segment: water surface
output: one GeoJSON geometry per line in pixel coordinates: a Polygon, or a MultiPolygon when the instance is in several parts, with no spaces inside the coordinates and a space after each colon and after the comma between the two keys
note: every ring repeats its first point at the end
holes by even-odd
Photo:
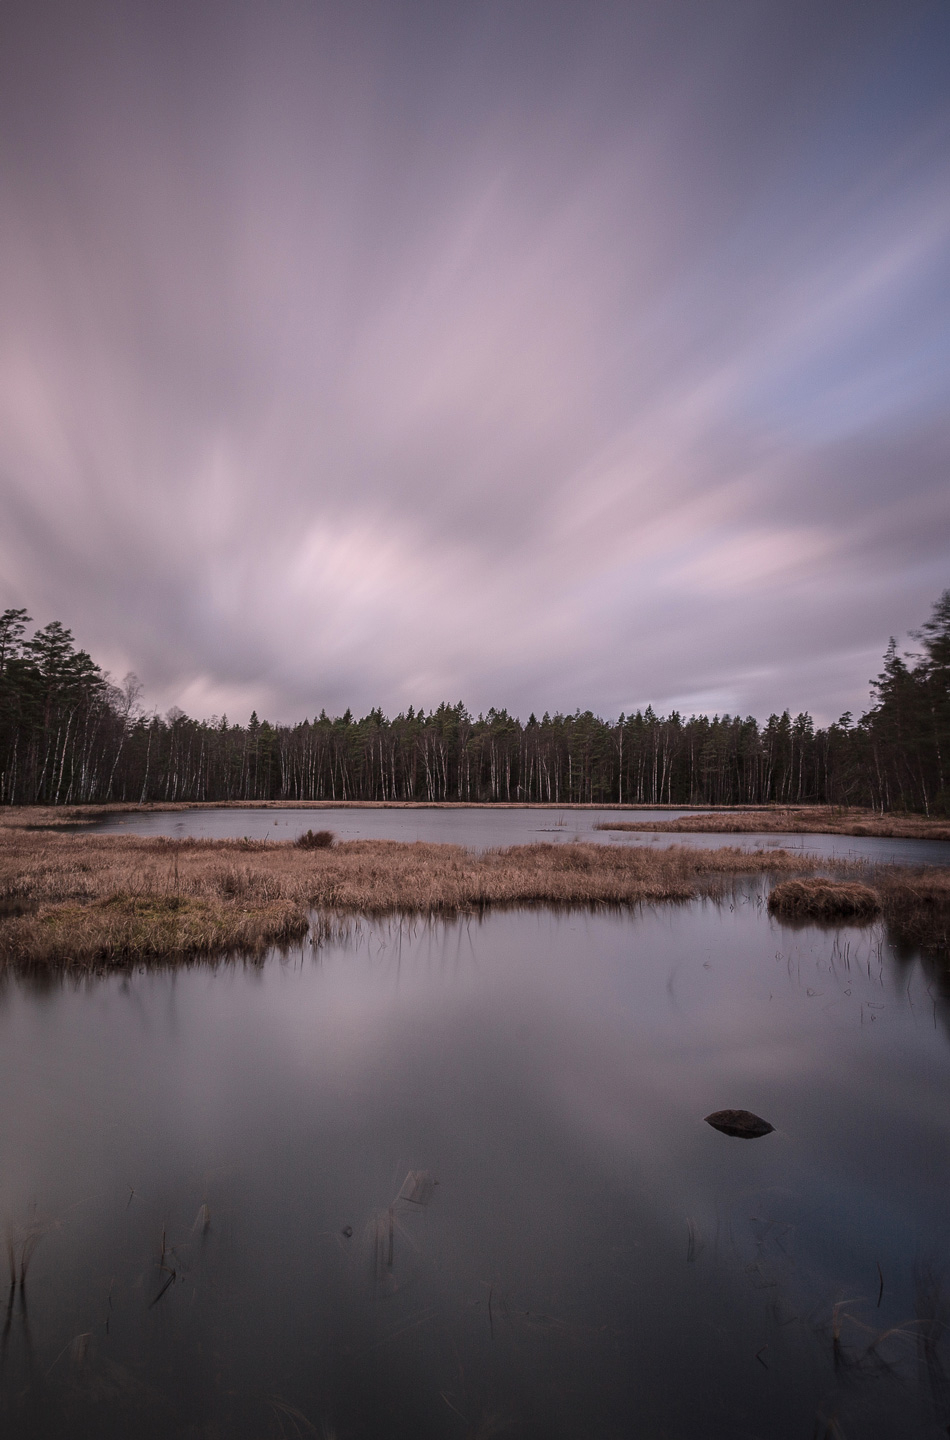
{"type": "Polygon", "coordinates": [[[451,925],[357,924],[338,942],[253,964],[129,974],[79,984],[7,982],[0,995],[0,1202],[18,1262],[34,1226],[25,1287],[11,1295],[0,1343],[1,1422],[20,1437],[449,1437],[812,1437],[939,1437],[950,1423],[947,1195],[950,1191],[950,1057],[945,974],[894,945],[882,929],[787,929],[770,920],[754,885],[723,905],[701,902],[630,915],[509,912],[451,925]],[[759,1141],[729,1139],[702,1120],[722,1107],[751,1108],[777,1128],[759,1141]]]}
{"type": "MultiPolygon", "coordinates": [[[[493,847],[542,842],[557,843],[576,841],[609,844],[683,845],[712,848],[727,844],[750,850],[781,847],[823,857],[911,864],[950,864],[950,841],[939,841],[812,834],[735,834],[604,831],[595,827],[604,822],[634,823],[657,820],[657,810],[628,811],[474,807],[365,809],[344,807],[320,809],[193,808],[186,811],[111,813],[91,827],[96,833],[130,833],[161,836],[290,840],[309,829],[329,829],[340,839],[388,839],[406,842],[423,841],[458,844],[477,851],[493,847]]],[[[673,820],[697,812],[685,810],[662,812],[664,818],[673,820]]]]}

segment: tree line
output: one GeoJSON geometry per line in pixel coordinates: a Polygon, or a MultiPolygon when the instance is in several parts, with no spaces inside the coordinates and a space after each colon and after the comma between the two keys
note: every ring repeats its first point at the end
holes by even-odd
{"type": "Polygon", "coordinates": [[[945,815],[950,812],[950,589],[914,637],[920,649],[901,655],[893,638],[871,692],[871,706],[856,722],[849,712],[826,728],[816,728],[809,713],[771,715],[763,725],[753,717],[657,715],[651,707],[609,722],[588,711],[520,719],[501,709],[473,717],[462,703],[407,711],[390,720],[377,708],[363,717],[319,715],[292,725],[270,723],[253,713],[247,725],[190,718],[175,707],[164,716],[144,711],[134,675],[118,687],[58,620],[28,635],[31,619],[23,608],[0,614],[0,803],[49,805],[105,802],[301,800],[458,801],[701,805],[826,802],[945,815]]]}

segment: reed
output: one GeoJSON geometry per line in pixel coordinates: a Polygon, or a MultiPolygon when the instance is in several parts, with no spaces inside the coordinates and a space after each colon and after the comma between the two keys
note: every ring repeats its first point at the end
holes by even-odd
{"type": "MultiPolygon", "coordinates": [[[[88,968],[234,953],[261,954],[273,945],[288,945],[306,935],[315,909],[315,933],[322,934],[341,916],[398,914],[446,917],[498,907],[537,905],[564,907],[633,906],[723,895],[740,876],[765,875],[783,880],[820,871],[864,879],[867,869],[841,862],[835,866],[778,849],[752,853],[735,848],[605,846],[593,844],[532,844],[476,854],[454,845],[359,840],[313,849],[253,840],[171,840],[131,836],[80,835],[0,827],[0,963],[88,968]]],[[[950,913],[950,871],[878,868],[873,881],[886,913],[950,913]]]]}
{"type": "Polygon", "coordinates": [[[499,905],[631,905],[719,893],[732,877],[749,872],[787,873],[802,868],[802,859],[777,852],[754,856],[735,850],[697,852],[676,847],[661,851],[590,845],[529,845],[475,855],[457,846],[359,840],[317,849],[245,840],[185,840],[63,834],[18,829],[0,831],[0,960],[84,966],[232,952],[259,953],[276,944],[287,944],[306,935],[311,907],[326,915],[382,914],[451,915],[499,905]]]}
{"type": "Polygon", "coordinates": [[[675,819],[634,822],[617,820],[600,823],[593,828],[605,831],[696,833],[838,834],[861,837],[904,838],[950,840],[950,824],[918,816],[883,815],[867,809],[842,810],[836,807],[815,805],[810,807],[773,807],[743,810],[723,810],[692,814],[675,819]]]}
{"type": "Polygon", "coordinates": [[[8,1224],[4,1237],[11,1293],[18,1284],[21,1291],[25,1290],[26,1282],[33,1255],[39,1243],[50,1230],[57,1227],[54,1221],[44,1222],[35,1219],[24,1225],[8,1224]]]}
{"type": "Polygon", "coordinates": [[[769,911],[780,916],[805,919],[834,920],[844,919],[871,920],[882,912],[882,900],[877,891],[862,883],[833,881],[817,877],[788,880],[772,888],[768,901],[769,911]]]}

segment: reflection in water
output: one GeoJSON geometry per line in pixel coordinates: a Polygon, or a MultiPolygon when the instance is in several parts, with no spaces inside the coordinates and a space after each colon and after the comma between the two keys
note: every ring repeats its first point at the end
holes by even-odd
{"type": "Polygon", "coordinates": [[[940,1436],[950,1420],[945,1201],[950,1173],[946,1128],[948,990],[933,962],[896,948],[880,927],[833,931],[783,926],[769,919],[753,885],[728,902],[659,908],[636,916],[510,912],[452,924],[355,922],[338,941],[253,965],[234,963],[47,986],[8,981],[0,1011],[0,1219],[11,1284],[0,1320],[0,1413],[9,1433],[29,1437],[491,1436],[940,1436]],[[776,1130],[748,1145],[704,1124],[711,1111],[742,1108],[767,1117],[776,1130]]]}

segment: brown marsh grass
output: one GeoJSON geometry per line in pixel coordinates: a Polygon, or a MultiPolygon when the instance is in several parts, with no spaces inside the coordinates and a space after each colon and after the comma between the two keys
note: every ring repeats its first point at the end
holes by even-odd
{"type": "Polygon", "coordinates": [[[819,876],[786,880],[772,888],[768,900],[769,912],[793,918],[828,920],[848,919],[869,920],[880,914],[882,907],[881,897],[877,891],[862,883],[833,881],[819,876]]]}
{"type": "Polygon", "coordinates": [[[754,873],[784,875],[811,869],[811,862],[778,850],[754,855],[732,848],[704,852],[676,846],[661,850],[581,844],[536,844],[475,854],[453,845],[361,840],[315,849],[246,840],[174,840],[127,836],[78,835],[0,828],[0,960],[82,966],[234,952],[254,954],[305,936],[312,907],[326,916],[387,915],[450,916],[497,906],[536,905],[583,906],[688,900],[700,894],[720,894],[735,877],[754,873]]]}
{"type": "MultiPolygon", "coordinates": [[[[0,827],[0,962],[85,968],[228,954],[260,955],[273,945],[287,945],[306,936],[314,909],[323,928],[340,917],[391,915],[447,917],[498,907],[536,905],[562,907],[633,906],[724,894],[740,876],[769,875],[779,880],[818,873],[865,880],[870,868],[824,862],[777,849],[751,853],[730,846],[712,850],[583,844],[532,844],[476,854],[454,845],[361,840],[314,849],[254,840],[201,840],[63,833],[0,827]]],[[[872,871],[885,916],[929,916],[945,927],[950,910],[950,871],[934,867],[917,871],[881,866],[872,871]]]]}
{"type": "Polygon", "coordinates": [[[886,921],[889,941],[904,950],[918,949],[939,959],[945,968],[950,960],[950,867],[908,867],[892,865],[867,866],[842,864],[833,867],[840,879],[815,876],[782,881],[771,888],[767,908],[781,921],[796,924],[823,923],[829,924],[866,923],[880,916],[886,921]]]}
{"type": "Polygon", "coordinates": [[[820,833],[887,838],[950,840],[950,824],[920,816],[883,815],[869,810],[844,810],[834,807],[817,805],[810,807],[771,807],[762,809],[728,810],[698,813],[675,819],[636,822],[606,821],[595,826],[597,830],[680,833],[820,833]]]}

